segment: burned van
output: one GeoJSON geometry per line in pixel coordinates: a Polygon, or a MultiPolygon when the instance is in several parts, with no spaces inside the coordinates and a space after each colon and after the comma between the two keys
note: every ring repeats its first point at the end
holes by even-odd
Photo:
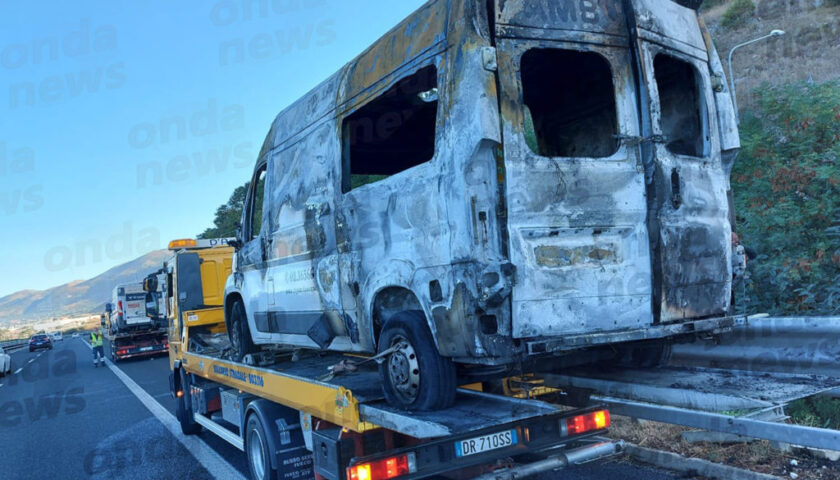
{"type": "Polygon", "coordinates": [[[642,357],[660,356],[671,340],[731,326],[731,208],[729,175],[739,144],[733,109],[719,58],[696,11],[672,0],[431,0],[346,66],[277,116],[261,149],[246,200],[234,269],[226,286],[225,313],[232,344],[240,357],[264,348],[304,348],[380,354],[385,395],[391,403],[425,410],[449,405],[459,379],[517,364],[546,368],[554,363],[538,359],[574,358],[574,354],[637,348],[642,357]]]}

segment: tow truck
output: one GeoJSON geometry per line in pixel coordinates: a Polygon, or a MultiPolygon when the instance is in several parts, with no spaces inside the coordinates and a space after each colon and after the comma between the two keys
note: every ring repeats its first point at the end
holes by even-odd
{"type": "MultiPolygon", "coordinates": [[[[225,278],[230,274],[233,250],[225,240],[175,240],[169,245],[174,255],[164,264],[163,298],[169,323],[170,389],[177,402],[176,416],[185,435],[195,435],[206,429],[245,453],[252,478],[355,480],[416,479],[442,475],[459,477],[519,478],[617,454],[624,443],[601,438],[610,425],[610,411],[596,405],[572,410],[507,391],[506,395],[483,392],[480,383],[459,388],[454,406],[440,411],[406,412],[387,405],[376,368],[378,358],[325,352],[270,350],[246,356],[241,362],[233,361],[221,303],[225,278]]],[[[146,288],[154,288],[154,281],[147,279],[146,288]]]]}
{"type": "Polygon", "coordinates": [[[149,289],[145,283],[151,281],[148,277],[143,284],[120,285],[115,288],[115,300],[118,304],[106,303],[106,314],[101,321],[101,325],[107,332],[106,337],[108,341],[108,353],[114,364],[126,359],[164,355],[168,353],[168,341],[166,328],[162,326],[162,320],[156,308],[157,303],[156,299],[161,295],[160,291],[156,288],[149,289]],[[127,325],[118,326],[118,318],[126,318],[130,309],[135,315],[145,315],[149,320],[131,323],[127,325]]]}

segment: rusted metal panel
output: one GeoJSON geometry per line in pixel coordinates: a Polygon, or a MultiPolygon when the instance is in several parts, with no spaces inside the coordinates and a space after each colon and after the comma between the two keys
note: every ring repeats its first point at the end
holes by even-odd
{"type": "Polygon", "coordinates": [[[635,11],[637,25],[640,31],[640,36],[646,40],[661,44],[670,48],[696,56],[702,60],[708,60],[706,45],[699,27],[698,16],[696,11],[682,6],[670,0],[634,0],[633,4],[635,11]]]}
{"type": "Polygon", "coordinates": [[[501,27],[526,27],[533,30],[530,36],[541,35],[540,31],[565,30],[569,32],[586,32],[626,37],[626,25],[621,2],[608,0],[564,1],[559,2],[555,0],[497,0],[497,24],[501,27]]]}
{"type": "Polygon", "coordinates": [[[443,43],[446,36],[449,0],[433,0],[426,4],[386,34],[352,62],[349,67],[342,93],[341,103],[352,99],[361,93],[382,82],[390,80],[395,71],[412,63],[416,58],[437,45],[443,43]]]}

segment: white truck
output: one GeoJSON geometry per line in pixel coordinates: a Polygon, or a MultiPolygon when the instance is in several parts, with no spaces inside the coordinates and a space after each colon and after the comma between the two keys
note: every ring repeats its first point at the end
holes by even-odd
{"type": "Polygon", "coordinates": [[[103,327],[107,326],[109,351],[110,358],[115,362],[125,359],[166,354],[168,349],[168,338],[166,332],[165,319],[159,316],[156,308],[157,302],[160,298],[160,292],[146,293],[143,289],[143,284],[139,282],[115,286],[113,293],[113,303],[106,304],[107,320],[107,325],[103,322],[103,327]],[[149,308],[150,303],[155,307],[149,308]]]}
{"type": "Polygon", "coordinates": [[[147,293],[143,291],[143,284],[139,283],[134,283],[117,285],[113,291],[110,309],[106,305],[106,310],[109,314],[109,333],[114,334],[130,330],[145,329],[153,328],[155,323],[155,318],[147,316],[145,301],[147,293]]]}

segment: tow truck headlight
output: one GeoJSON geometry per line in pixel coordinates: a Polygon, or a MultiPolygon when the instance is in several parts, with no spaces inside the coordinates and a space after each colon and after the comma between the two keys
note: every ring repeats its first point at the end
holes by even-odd
{"type": "Polygon", "coordinates": [[[384,459],[352,466],[347,468],[347,480],[386,480],[409,474],[416,472],[416,460],[414,452],[384,459]]]}

